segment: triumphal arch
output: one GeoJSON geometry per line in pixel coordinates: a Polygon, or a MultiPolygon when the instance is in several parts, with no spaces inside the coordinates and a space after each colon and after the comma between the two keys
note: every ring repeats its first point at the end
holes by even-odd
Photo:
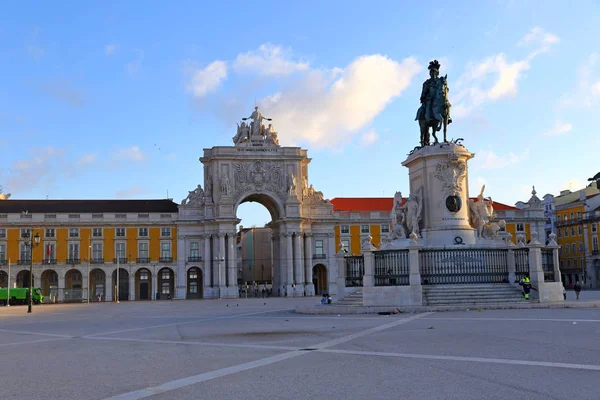
{"type": "Polygon", "coordinates": [[[178,252],[188,255],[192,249],[196,257],[180,257],[187,275],[190,268],[201,269],[203,285],[200,298],[232,298],[238,296],[238,269],[236,245],[236,227],[241,221],[237,216],[237,209],[243,202],[258,202],[269,210],[272,220],[268,226],[272,229],[273,269],[273,295],[288,296],[310,296],[315,294],[313,279],[313,267],[326,267],[329,294],[337,294],[337,269],[334,230],[336,220],[331,203],[310,183],[309,172],[310,159],[306,150],[296,147],[284,147],[279,144],[278,135],[270,119],[264,117],[256,106],[251,115],[239,124],[231,146],[216,146],[205,150],[199,160],[203,165],[202,184],[197,186],[181,203],[179,210],[179,225],[178,252]],[[319,253],[315,253],[315,243],[319,243],[319,253]]]}

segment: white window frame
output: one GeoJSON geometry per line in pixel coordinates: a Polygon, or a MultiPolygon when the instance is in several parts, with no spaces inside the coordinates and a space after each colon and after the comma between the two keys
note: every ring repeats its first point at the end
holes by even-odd
{"type": "Polygon", "coordinates": [[[598,242],[598,238],[599,237],[595,236],[593,238],[592,236],[592,241],[593,251],[598,251],[599,249],[598,242]]]}
{"type": "Polygon", "coordinates": [[[572,243],[571,247],[572,249],[572,253],[573,255],[577,254],[577,248],[576,243],[572,243]]]}
{"type": "Polygon", "coordinates": [[[126,238],[126,228],[122,227],[117,227],[119,228],[115,228],[115,237],[124,238],[126,238]]]}
{"type": "Polygon", "coordinates": [[[193,258],[199,258],[200,256],[200,243],[197,241],[194,241],[190,242],[190,257],[193,258]]]}
{"type": "Polygon", "coordinates": [[[171,227],[161,227],[161,237],[171,237],[171,227]]]}
{"type": "Polygon", "coordinates": [[[592,226],[592,233],[596,233],[597,231],[597,224],[593,223],[592,226]]]}
{"type": "Polygon", "coordinates": [[[45,228],[44,232],[45,238],[55,238],[56,236],[55,228],[45,228]]]}
{"type": "Polygon", "coordinates": [[[98,261],[103,259],[103,243],[99,242],[93,242],[92,245],[92,261],[98,261]]]}
{"type": "Polygon", "coordinates": [[[388,233],[390,232],[390,228],[389,224],[382,224],[381,227],[381,233],[388,233]]]}
{"type": "Polygon", "coordinates": [[[350,238],[340,239],[340,243],[343,244],[346,251],[350,252],[351,239],[350,238]]]}
{"type": "Polygon", "coordinates": [[[103,236],[103,230],[102,228],[94,227],[96,228],[92,228],[92,237],[95,238],[102,238],[103,236]]]}
{"type": "Polygon", "coordinates": [[[69,241],[68,246],[67,260],[80,260],[80,247],[78,242],[70,242],[69,241]]]}
{"type": "Polygon", "coordinates": [[[0,238],[6,238],[6,228],[0,228],[0,238]]]}
{"type": "Polygon", "coordinates": [[[149,243],[144,241],[145,242],[138,242],[138,258],[143,259],[149,259],[149,243]],[[146,248],[142,250],[142,246],[146,248]],[[145,254],[145,256],[143,256],[143,251],[145,254]]]}
{"type": "Polygon", "coordinates": [[[325,254],[324,251],[324,240],[320,239],[317,239],[314,241],[315,245],[315,255],[320,255],[325,254]],[[320,246],[317,244],[320,243],[320,246]],[[318,250],[319,248],[320,250],[320,251],[318,250]]]}
{"type": "Polygon", "coordinates": [[[71,239],[75,238],[79,238],[80,237],[80,233],[79,228],[69,228],[69,238],[71,239]]]}
{"type": "Polygon", "coordinates": [[[170,242],[164,241],[166,242],[161,242],[160,246],[160,258],[172,258],[172,249],[171,242],[170,242]]]}
{"type": "Polygon", "coordinates": [[[524,223],[516,223],[516,232],[521,232],[519,233],[525,232],[525,227],[524,223]],[[520,228],[522,229],[519,229],[520,228]]]}
{"type": "Polygon", "coordinates": [[[149,237],[149,229],[146,227],[142,227],[138,228],[138,237],[142,237],[145,238],[149,237]]]}
{"type": "Polygon", "coordinates": [[[44,246],[44,250],[43,259],[46,261],[52,260],[56,260],[56,244],[52,242],[53,243],[45,243],[44,246]],[[50,254],[48,254],[48,248],[50,248],[50,254]]]}
{"type": "Polygon", "coordinates": [[[6,245],[4,244],[0,244],[0,262],[2,262],[6,261],[6,245]]]}
{"type": "Polygon", "coordinates": [[[349,234],[350,232],[350,226],[348,225],[341,225],[340,229],[340,233],[343,234],[349,234]]]}
{"type": "Polygon", "coordinates": [[[115,258],[122,259],[126,259],[127,257],[127,249],[126,242],[122,241],[118,241],[116,242],[115,243],[115,258]]]}
{"type": "Polygon", "coordinates": [[[360,233],[363,234],[369,234],[370,232],[370,225],[366,224],[361,224],[360,229],[360,233]],[[363,228],[367,227],[366,228],[366,229],[363,228]]]}

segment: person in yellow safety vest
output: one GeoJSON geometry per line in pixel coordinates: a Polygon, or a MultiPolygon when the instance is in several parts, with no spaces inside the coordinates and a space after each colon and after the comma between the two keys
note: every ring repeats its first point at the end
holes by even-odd
{"type": "Polygon", "coordinates": [[[527,276],[525,276],[525,277],[521,279],[519,283],[523,288],[523,295],[526,300],[529,300],[530,296],[530,292],[532,285],[531,287],[530,278],[527,276]]]}

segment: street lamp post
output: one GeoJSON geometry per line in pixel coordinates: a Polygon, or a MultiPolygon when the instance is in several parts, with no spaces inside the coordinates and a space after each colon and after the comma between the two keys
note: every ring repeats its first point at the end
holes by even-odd
{"type": "Polygon", "coordinates": [[[25,245],[29,247],[30,253],[30,275],[29,292],[28,309],[27,313],[32,313],[32,305],[33,299],[32,301],[33,291],[33,248],[38,246],[40,243],[40,236],[37,232],[33,238],[32,237],[33,229],[32,231],[27,231],[23,233],[23,237],[25,240],[25,245]]]}
{"type": "Polygon", "coordinates": [[[88,259],[87,278],[87,302],[89,305],[90,299],[90,274],[91,254],[92,248],[91,241],[91,237],[90,239],[90,243],[88,251],[88,259]]]}

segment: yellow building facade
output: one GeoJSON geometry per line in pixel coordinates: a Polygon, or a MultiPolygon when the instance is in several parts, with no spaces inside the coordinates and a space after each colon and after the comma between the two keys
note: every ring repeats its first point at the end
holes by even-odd
{"type": "Polygon", "coordinates": [[[33,286],[41,288],[48,301],[99,301],[149,299],[175,296],[178,255],[177,250],[177,205],[170,200],[149,200],[145,201],[127,200],[88,201],[68,200],[58,202],[39,200],[11,200],[0,202],[0,287],[29,287],[31,264],[33,268],[33,286]],[[35,236],[39,236],[39,246],[30,244],[35,236]]]}

